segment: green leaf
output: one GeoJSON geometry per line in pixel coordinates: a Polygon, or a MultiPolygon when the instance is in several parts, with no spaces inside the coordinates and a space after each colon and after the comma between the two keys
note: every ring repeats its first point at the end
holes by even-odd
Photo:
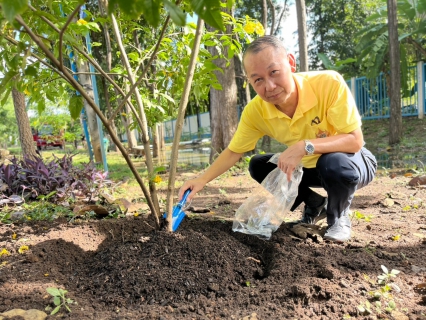
{"type": "Polygon", "coordinates": [[[54,296],[60,296],[60,293],[58,289],[53,287],[50,287],[45,290],[51,295],[54,296]]]}
{"type": "Polygon", "coordinates": [[[23,13],[27,8],[28,6],[28,1],[26,0],[1,0],[1,5],[4,15],[9,22],[13,23],[16,16],[23,13]]]}
{"type": "Polygon", "coordinates": [[[57,313],[60,309],[61,306],[57,306],[56,309],[55,307],[51,313],[51,315],[53,315],[57,313]]]}
{"type": "Polygon", "coordinates": [[[128,54],[128,58],[133,61],[137,61],[135,62],[139,61],[139,54],[136,52],[131,52],[129,53],[128,54]]]}
{"type": "Polygon", "coordinates": [[[8,87],[7,85],[10,80],[16,75],[19,73],[17,72],[12,70],[6,73],[1,81],[0,86],[0,95],[4,94],[3,93],[8,87]]]}
{"type": "Polygon", "coordinates": [[[221,4],[220,0],[190,0],[193,9],[195,13],[203,19],[206,23],[215,28],[224,31],[225,29],[222,17],[220,13],[221,4]]]}
{"type": "Polygon", "coordinates": [[[29,67],[28,65],[24,72],[25,75],[30,76],[37,76],[38,72],[37,68],[33,67],[35,66],[30,65],[29,67]]]}
{"type": "Polygon", "coordinates": [[[53,300],[54,305],[59,306],[61,304],[61,300],[59,296],[55,296],[53,300]]]}
{"type": "Polygon", "coordinates": [[[227,9],[230,10],[231,10],[234,4],[234,0],[228,0],[227,3],[227,9]]]}
{"type": "Polygon", "coordinates": [[[222,90],[222,88],[221,84],[217,82],[218,83],[212,83],[211,85],[214,89],[218,90],[222,90]]]}
{"type": "Polygon", "coordinates": [[[142,9],[143,11],[144,17],[151,26],[157,27],[159,23],[160,19],[160,5],[158,1],[156,0],[144,0],[143,3],[142,9]]]}
{"type": "Polygon", "coordinates": [[[1,107],[2,106],[7,105],[5,104],[9,101],[10,95],[11,89],[12,91],[11,87],[9,87],[6,89],[6,93],[5,93],[3,98],[0,102],[1,107]]]}
{"type": "Polygon", "coordinates": [[[324,65],[326,69],[333,70],[339,70],[343,68],[342,66],[333,65],[333,64],[330,60],[326,55],[322,53],[318,53],[318,56],[324,65]]]}
{"type": "Polygon", "coordinates": [[[155,168],[154,169],[154,173],[156,173],[166,171],[166,167],[164,166],[160,166],[155,168]]]}
{"type": "Polygon", "coordinates": [[[175,100],[173,98],[166,94],[161,92],[159,92],[159,95],[163,97],[172,103],[175,104],[175,100]]]}
{"type": "Polygon", "coordinates": [[[392,269],[391,274],[392,275],[396,275],[400,273],[400,271],[395,269],[392,269]]]}
{"type": "Polygon", "coordinates": [[[216,46],[216,42],[211,40],[207,40],[209,41],[205,41],[203,44],[206,46],[216,46]]]}
{"type": "Polygon", "coordinates": [[[101,30],[99,26],[96,22],[90,22],[86,25],[88,26],[90,30],[94,31],[101,32],[101,30]]]}
{"type": "Polygon", "coordinates": [[[164,0],[164,5],[174,23],[179,26],[184,26],[186,22],[186,16],[184,12],[177,6],[173,3],[167,0],[164,0]]]}
{"type": "Polygon", "coordinates": [[[392,300],[388,302],[388,304],[391,309],[395,309],[396,307],[396,303],[392,300]]]}
{"type": "Polygon", "coordinates": [[[130,0],[110,0],[109,3],[108,7],[108,11],[111,15],[113,12],[116,5],[120,10],[120,11],[129,16],[132,18],[138,18],[142,12],[144,4],[144,0],[128,1],[130,0]]]}
{"type": "Polygon", "coordinates": [[[388,274],[388,270],[387,267],[386,267],[383,265],[381,265],[381,268],[385,274],[388,274]]]}
{"type": "Polygon", "coordinates": [[[62,297],[63,296],[69,291],[63,289],[59,289],[59,291],[62,297]]]}
{"type": "Polygon", "coordinates": [[[55,102],[56,100],[56,99],[55,95],[51,92],[46,92],[46,95],[47,99],[51,101],[51,102],[55,102]]]}
{"type": "Polygon", "coordinates": [[[73,119],[78,119],[83,108],[83,97],[79,95],[76,95],[72,96],[69,102],[69,108],[70,114],[73,119]]]}

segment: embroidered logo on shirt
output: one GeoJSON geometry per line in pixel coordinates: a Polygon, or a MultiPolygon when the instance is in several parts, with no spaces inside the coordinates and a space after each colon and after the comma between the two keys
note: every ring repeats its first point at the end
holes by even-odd
{"type": "Polygon", "coordinates": [[[316,135],[317,138],[325,138],[329,135],[328,131],[324,130],[326,131],[323,131],[319,129],[317,134],[316,135]]]}
{"type": "Polygon", "coordinates": [[[311,122],[311,126],[313,126],[315,124],[319,124],[320,122],[320,120],[318,116],[316,116],[311,122]]]}

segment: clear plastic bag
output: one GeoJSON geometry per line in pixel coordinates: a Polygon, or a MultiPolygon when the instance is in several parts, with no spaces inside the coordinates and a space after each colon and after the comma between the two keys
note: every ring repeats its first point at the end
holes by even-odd
{"type": "MultiPolygon", "coordinates": [[[[255,192],[237,209],[233,224],[233,231],[235,231],[257,236],[263,239],[270,239],[272,233],[278,229],[284,220],[285,216],[292,206],[298,193],[298,188],[303,175],[302,166],[298,166],[292,173],[292,177],[289,183],[286,174],[281,170],[278,167],[269,173],[255,192]]],[[[268,161],[277,164],[280,154],[276,154],[268,161]]]]}

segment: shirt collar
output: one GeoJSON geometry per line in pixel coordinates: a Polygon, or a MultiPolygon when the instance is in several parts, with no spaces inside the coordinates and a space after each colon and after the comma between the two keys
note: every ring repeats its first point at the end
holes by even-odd
{"type": "MultiPolygon", "coordinates": [[[[312,88],[306,78],[301,74],[297,74],[293,73],[292,75],[297,87],[299,95],[298,98],[298,103],[296,111],[293,120],[297,120],[299,118],[303,116],[303,113],[307,112],[318,104],[317,98],[312,88]]],[[[262,105],[263,119],[283,118],[289,118],[289,117],[277,109],[274,105],[263,100],[258,96],[254,99],[259,99],[262,105]]]]}

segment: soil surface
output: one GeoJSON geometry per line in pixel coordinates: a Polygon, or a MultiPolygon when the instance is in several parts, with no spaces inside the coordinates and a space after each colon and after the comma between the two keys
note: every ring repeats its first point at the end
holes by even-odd
{"type": "MultiPolygon", "coordinates": [[[[209,184],[191,204],[194,208],[209,209],[209,213],[188,214],[175,233],[155,230],[153,220],[147,215],[129,216],[119,219],[97,219],[68,221],[64,218],[51,222],[27,222],[0,226],[0,250],[5,249],[11,253],[0,257],[0,313],[16,308],[45,310],[46,306],[53,306],[51,297],[45,290],[50,287],[67,289],[67,296],[79,304],[70,304],[71,313],[62,308],[58,314],[47,319],[246,319],[426,319],[426,188],[408,186],[412,177],[405,172],[381,173],[368,187],[358,191],[353,201],[352,239],[342,245],[322,240],[325,224],[312,228],[293,228],[291,223],[284,223],[269,241],[232,231],[232,222],[235,211],[258,187],[247,174],[227,175],[209,184]],[[388,287],[378,284],[378,276],[384,274],[381,265],[401,272],[389,281],[388,287]],[[362,313],[359,306],[370,309],[371,314],[362,313]],[[22,253],[17,252],[22,245],[30,248],[22,253]]],[[[300,207],[288,216],[288,220],[297,220],[304,208],[300,207]]],[[[191,176],[187,174],[178,178],[182,181],[191,176]]]]}

